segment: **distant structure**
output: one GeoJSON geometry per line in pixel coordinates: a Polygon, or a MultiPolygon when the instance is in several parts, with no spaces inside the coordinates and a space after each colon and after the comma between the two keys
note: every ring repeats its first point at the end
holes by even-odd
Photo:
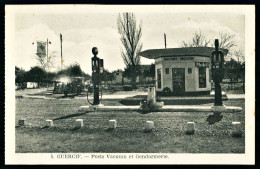
{"type": "MultiPolygon", "coordinates": [[[[150,70],[151,65],[138,65],[141,72],[142,72],[139,76],[138,74],[136,78],[136,83],[143,84],[148,83],[152,83],[154,79],[155,78],[151,76],[147,76],[143,75],[143,72],[148,70],[150,70]]],[[[117,70],[119,71],[114,72],[114,75],[115,79],[111,82],[114,84],[129,84],[131,83],[131,79],[130,77],[128,78],[123,76],[123,71],[121,70],[117,70]]]]}
{"type": "MultiPolygon", "coordinates": [[[[187,48],[178,48],[156,49],[146,50],[141,52],[140,56],[150,59],[155,59],[155,73],[156,87],[156,91],[158,95],[191,95],[210,94],[211,86],[211,72],[210,68],[211,60],[210,56],[214,48],[208,47],[189,47],[187,48]]],[[[228,50],[221,49],[224,53],[225,56],[228,52],[228,50]]]]}

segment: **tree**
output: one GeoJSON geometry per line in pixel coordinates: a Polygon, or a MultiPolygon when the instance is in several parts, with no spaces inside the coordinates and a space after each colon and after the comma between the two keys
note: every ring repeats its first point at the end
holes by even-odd
{"type": "Polygon", "coordinates": [[[19,68],[15,66],[15,83],[23,83],[25,80],[25,74],[26,74],[25,70],[24,70],[21,68],[19,68]]]}
{"type": "Polygon", "coordinates": [[[142,73],[145,77],[155,77],[155,64],[153,63],[147,68],[149,69],[144,69],[142,73]]]}
{"type": "Polygon", "coordinates": [[[135,65],[135,69],[134,69],[130,66],[125,68],[123,73],[123,77],[132,78],[133,72],[136,76],[137,78],[137,74],[138,76],[141,72],[140,67],[139,65],[135,65]]]}
{"type": "MultiPolygon", "coordinates": [[[[210,39],[201,33],[201,31],[199,31],[194,33],[192,38],[191,41],[185,42],[187,41],[182,41],[181,43],[181,47],[210,47],[208,46],[214,47],[215,45],[215,39],[210,39]]],[[[236,44],[235,39],[234,41],[235,35],[233,34],[231,34],[227,32],[222,31],[218,33],[217,39],[219,39],[219,48],[221,48],[229,50],[235,46],[236,46],[236,44]]]]}
{"type": "Polygon", "coordinates": [[[104,69],[103,73],[102,73],[100,78],[102,79],[100,80],[107,82],[107,81],[111,81],[115,79],[115,77],[113,72],[109,72],[108,70],[104,69]]]}
{"type": "Polygon", "coordinates": [[[56,53],[57,55],[57,51],[54,51],[47,57],[48,56],[40,57],[36,55],[35,56],[36,61],[37,59],[38,65],[38,66],[42,68],[47,71],[49,71],[49,68],[53,68],[54,67],[55,59],[57,57],[56,53]]]}
{"type": "Polygon", "coordinates": [[[26,73],[26,81],[31,82],[44,82],[46,79],[46,74],[47,74],[45,70],[42,68],[38,66],[34,66],[36,67],[31,67],[31,69],[27,72],[26,73]]]}
{"type": "MultiPolygon", "coordinates": [[[[235,38],[235,34],[230,34],[226,32],[221,31],[223,32],[219,32],[219,48],[221,48],[229,50],[235,46],[236,46],[236,43],[234,39],[235,38]]],[[[212,46],[214,46],[214,42],[213,41],[212,46]]]]}
{"type": "Polygon", "coordinates": [[[118,31],[121,36],[121,41],[123,45],[124,48],[125,49],[121,51],[121,55],[127,68],[126,69],[131,71],[132,87],[136,87],[136,69],[137,65],[140,65],[140,58],[139,54],[142,48],[142,44],[140,41],[142,34],[142,24],[139,24],[139,26],[137,26],[136,19],[133,13],[124,13],[121,15],[120,13],[118,16],[117,25],[118,27],[118,31]]]}
{"type": "Polygon", "coordinates": [[[196,31],[193,35],[192,40],[189,42],[182,41],[181,46],[182,47],[206,47],[210,45],[211,40],[207,39],[204,35],[201,34],[201,31],[197,32],[196,31]]]}
{"type": "Polygon", "coordinates": [[[234,57],[237,61],[238,62],[241,64],[243,64],[245,61],[245,56],[241,49],[237,49],[239,50],[234,50],[233,55],[234,57]]]}
{"type": "Polygon", "coordinates": [[[75,63],[76,64],[71,65],[67,68],[62,70],[57,73],[58,76],[64,75],[74,77],[80,76],[84,76],[85,74],[81,69],[79,64],[75,63]]]}

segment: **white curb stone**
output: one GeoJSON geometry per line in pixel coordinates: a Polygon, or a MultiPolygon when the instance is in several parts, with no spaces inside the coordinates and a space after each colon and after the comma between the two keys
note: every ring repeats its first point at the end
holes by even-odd
{"type": "Polygon", "coordinates": [[[18,121],[18,125],[20,126],[24,126],[25,124],[26,119],[22,118],[18,121]]]}
{"type": "Polygon", "coordinates": [[[154,122],[152,121],[146,121],[145,126],[145,130],[150,130],[154,129],[154,122]]]}
{"type": "Polygon", "coordinates": [[[83,119],[76,119],[76,127],[80,128],[83,127],[83,119]]]}
{"type": "Polygon", "coordinates": [[[232,122],[232,135],[236,137],[241,137],[242,136],[241,123],[239,122],[232,122]]]}
{"type": "Polygon", "coordinates": [[[186,133],[189,134],[193,134],[195,131],[195,123],[193,122],[187,122],[187,126],[186,133]]]}
{"type": "Polygon", "coordinates": [[[54,120],[47,119],[46,122],[47,122],[47,126],[52,127],[54,126],[53,121],[54,120]]]}
{"type": "Polygon", "coordinates": [[[115,120],[109,120],[109,129],[115,129],[117,126],[117,121],[115,120]]]}

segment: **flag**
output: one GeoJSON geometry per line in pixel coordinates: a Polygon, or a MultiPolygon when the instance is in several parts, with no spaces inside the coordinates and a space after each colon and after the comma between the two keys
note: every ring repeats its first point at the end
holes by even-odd
{"type": "Polygon", "coordinates": [[[40,57],[45,57],[46,55],[46,43],[44,42],[37,42],[37,53],[36,54],[40,57]]]}

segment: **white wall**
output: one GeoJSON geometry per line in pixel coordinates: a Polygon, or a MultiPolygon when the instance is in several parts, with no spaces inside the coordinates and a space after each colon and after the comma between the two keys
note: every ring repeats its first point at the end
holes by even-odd
{"type": "Polygon", "coordinates": [[[155,77],[157,81],[157,69],[161,69],[162,88],[158,89],[158,85],[156,82],[156,91],[161,91],[166,87],[170,88],[172,92],[172,68],[185,68],[185,90],[186,92],[203,91],[209,91],[211,88],[211,84],[209,81],[209,68],[206,68],[206,88],[199,88],[199,82],[198,67],[195,67],[195,62],[210,62],[210,58],[208,57],[194,56],[194,60],[184,60],[168,61],[170,60],[165,61],[161,58],[157,58],[155,61],[155,77]],[[165,68],[169,68],[169,74],[165,74],[165,68]],[[188,75],[188,68],[192,68],[192,73],[188,75]]]}

